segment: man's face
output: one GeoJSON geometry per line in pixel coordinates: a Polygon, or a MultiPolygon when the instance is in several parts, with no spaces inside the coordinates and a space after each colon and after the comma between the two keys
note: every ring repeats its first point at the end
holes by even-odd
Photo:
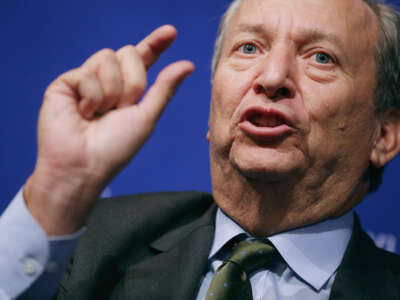
{"type": "Polygon", "coordinates": [[[373,94],[375,86],[376,68],[374,57],[377,38],[377,21],[371,10],[360,0],[245,0],[228,25],[219,63],[213,81],[208,138],[210,142],[211,172],[222,174],[231,166],[246,177],[267,182],[275,182],[287,180],[298,180],[310,185],[322,185],[327,182],[334,184],[339,180],[358,181],[368,165],[377,130],[377,119],[374,113],[373,94]]]}

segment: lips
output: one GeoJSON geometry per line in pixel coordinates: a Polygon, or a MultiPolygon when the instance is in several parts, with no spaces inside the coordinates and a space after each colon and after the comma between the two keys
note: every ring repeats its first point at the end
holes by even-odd
{"type": "Polygon", "coordinates": [[[277,110],[270,108],[254,107],[248,109],[244,111],[240,120],[239,127],[248,135],[255,138],[260,139],[267,140],[273,138],[277,138],[282,137],[291,132],[294,132],[294,127],[293,127],[289,117],[283,113],[277,110]]]}
{"type": "Polygon", "coordinates": [[[277,115],[267,115],[269,116],[262,114],[255,114],[250,116],[248,120],[255,126],[258,127],[274,127],[279,126],[285,123],[284,119],[277,115]]]}

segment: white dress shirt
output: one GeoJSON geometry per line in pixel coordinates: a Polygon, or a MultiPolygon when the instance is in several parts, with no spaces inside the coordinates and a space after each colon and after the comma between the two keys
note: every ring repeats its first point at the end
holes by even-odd
{"type": "MultiPolygon", "coordinates": [[[[342,259],[351,235],[354,219],[352,211],[336,219],[332,219],[268,237],[285,261],[273,265],[270,269],[259,270],[250,276],[254,300],[291,300],[305,299],[309,300],[328,299],[337,269],[342,259]]],[[[224,250],[223,246],[233,238],[241,234],[251,238],[240,226],[228,217],[219,209],[216,218],[216,229],[213,244],[209,256],[209,270],[204,277],[196,300],[204,300],[214,273],[223,262],[224,250]]]]}
{"type": "Polygon", "coordinates": [[[83,228],[73,235],[53,237],[47,237],[44,231],[32,216],[26,206],[21,189],[0,217],[0,300],[9,300],[18,298],[20,300],[42,300],[51,299],[56,291],[79,237],[81,236],[85,229],[83,228]]]}

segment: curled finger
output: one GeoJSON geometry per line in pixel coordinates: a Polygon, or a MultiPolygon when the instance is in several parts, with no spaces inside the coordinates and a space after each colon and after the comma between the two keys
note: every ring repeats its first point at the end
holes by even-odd
{"type": "Polygon", "coordinates": [[[146,71],[145,66],[135,47],[130,45],[124,47],[117,51],[116,56],[119,61],[122,80],[123,85],[122,89],[122,93],[117,106],[120,107],[128,106],[137,103],[146,88],[147,82],[147,75],[146,71]]]}
{"type": "Polygon", "coordinates": [[[78,109],[80,113],[83,117],[87,119],[91,119],[98,110],[101,105],[102,101],[104,97],[102,87],[96,75],[90,73],[81,77],[78,83],[78,91],[80,100],[78,104],[78,109]]]}

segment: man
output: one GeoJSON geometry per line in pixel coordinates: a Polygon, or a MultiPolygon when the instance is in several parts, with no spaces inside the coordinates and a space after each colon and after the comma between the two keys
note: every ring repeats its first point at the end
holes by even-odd
{"type": "MultiPolygon", "coordinates": [[[[185,61],[175,63],[162,70],[155,83],[138,103],[146,85],[146,71],[177,35],[173,27],[165,26],[156,30],[135,47],[127,46],[117,51],[103,50],[88,59],[83,65],[60,76],[47,89],[40,115],[38,137],[39,153],[35,170],[24,187],[23,195],[27,208],[49,237],[74,234],[85,225],[90,214],[87,232],[80,242],[75,255],[57,294],[58,299],[213,299],[216,278],[223,268],[223,261],[235,255],[231,244],[255,237],[267,238],[280,255],[280,259],[245,275],[250,277],[253,299],[400,299],[400,259],[377,248],[361,229],[351,210],[379,180],[379,172],[399,151],[400,122],[399,115],[399,16],[386,6],[377,6],[361,0],[235,0],[223,19],[213,62],[213,83],[208,135],[213,192],[213,196],[193,193],[145,195],[98,203],[94,209],[96,198],[107,183],[137,152],[150,134],[158,118],[177,86],[193,69],[193,64],[185,61]]],[[[47,284],[55,278],[48,267],[22,297],[43,293],[47,284]]],[[[49,257],[57,256],[50,244],[49,257]]],[[[220,289],[230,288],[226,281],[220,289]]]]}

